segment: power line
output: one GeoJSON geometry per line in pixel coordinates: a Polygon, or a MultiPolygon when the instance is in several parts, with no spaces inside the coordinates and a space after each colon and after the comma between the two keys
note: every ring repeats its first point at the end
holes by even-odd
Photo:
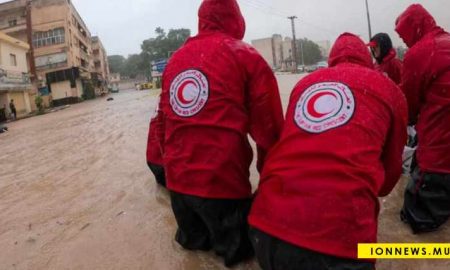
{"type": "MultiPolygon", "coordinates": [[[[276,9],[265,4],[257,0],[239,0],[242,2],[246,5],[254,8],[260,11],[269,15],[275,16],[280,18],[284,18],[289,17],[289,14],[282,11],[276,10],[276,9]]],[[[340,34],[332,30],[321,27],[306,21],[302,19],[301,21],[305,24],[318,30],[327,32],[334,35],[338,35],[340,34]]]]}
{"type": "Polygon", "coordinates": [[[285,18],[289,15],[286,13],[284,13],[276,10],[259,2],[255,2],[248,0],[241,0],[243,3],[247,5],[269,15],[270,15],[282,18],[285,18]]]}

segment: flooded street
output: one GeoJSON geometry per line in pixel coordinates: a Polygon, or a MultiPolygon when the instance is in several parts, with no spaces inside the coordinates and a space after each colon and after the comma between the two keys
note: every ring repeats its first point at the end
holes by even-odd
{"type": "MultiPolygon", "coordinates": [[[[176,227],[167,192],[157,186],[146,164],[145,154],[149,119],[154,110],[157,92],[128,90],[112,95],[114,101],[108,102],[103,98],[78,104],[61,111],[8,124],[10,131],[0,136],[0,269],[159,269],[170,270],[225,269],[220,259],[211,253],[183,251],[173,240],[176,227]]],[[[404,179],[394,193],[384,200],[380,220],[379,242],[450,242],[450,224],[446,225],[440,232],[421,236],[413,236],[407,227],[401,223],[398,216],[404,185],[404,179]]],[[[450,270],[450,261],[429,261],[380,261],[377,269],[414,270],[450,270]]],[[[297,82],[298,76],[288,75],[279,75],[283,100],[286,104],[293,85],[297,82]]],[[[249,262],[234,269],[259,269],[255,262],[249,262]]],[[[252,181],[256,184],[258,176],[253,172],[252,181]]]]}

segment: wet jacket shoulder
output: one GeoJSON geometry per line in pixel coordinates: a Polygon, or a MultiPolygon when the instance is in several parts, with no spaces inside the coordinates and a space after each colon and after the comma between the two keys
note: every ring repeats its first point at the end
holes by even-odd
{"type": "Polygon", "coordinates": [[[391,49],[390,51],[383,60],[380,64],[376,64],[376,66],[375,66],[377,70],[383,73],[387,76],[398,85],[400,85],[402,77],[403,65],[402,61],[396,57],[396,53],[394,49],[391,49]]]}
{"type": "Polygon", "coordinates": [[[402,88],[408,100],[410,119],[412,122],[416,122],[421,104],[425,99],[426,93],[436,79],[448,72],[450,65],[450,35],[437,25],[433,17],[419,4],[416,4],[411,6],[397,19],[396,30],[410,49],[405,55],[404,62],[404,72],[402,78],[402,88]]]}
{"type": "Polygon", "coordinates": [[[170,190],[185,194],[209,198],[247,198],[251,196],[251,186],[249,180],[249,167],[253,158],[253,152],[248,139],[249,134],[256,142],[258,153],[258,168],[262,169],[267,151],[278,141],[283,123],[283,118],[280,97],[274,75],[256,51],[242,41],[245,31],[245,23],[236,1],[204,0],[199,10],[199,34],[191,38],[171,58],[164,72],[160,107],[164,124],[155,126],[165,127],[158,140],[164,151],[163,160],[166,171],[167,185],[170,190]]]}
{"type": "Polygon", "coordinates": [[[437,25],[434,19],[421,5],[416,4],[410,6],[397,20],[396,30],[410,49],[405,56],[402,80],[402,89],[408,101],[410,124],[416,124],[418,135],[421,140],[417,152],[417,159],[420,169],[425,172],[450,173],[450,137],[450,89],[450,35],[437,25]]]}
{"type": "Polygon", "coordinates": [[[300,247],[333,256],[357,259],[357,243],[369,243],[376,242],[377,231],[378,197],[388,195],[397,183],[401,174],[403,148],[406,141],[406,101],[401,91],[392,81],[373,69],[372,59],[362,40],[351,34],[343,34],[336,42],[330,55],[329,68],[317,71],[302,79],[295,87],[291,96],[286,116],[286,120],[280,140],[269,154],[262,174],[258,193],[255,199],[249,219],[252,226],[278,238],[300,247]],[[293,211],[299,215],[292,215],[293,211]]]}

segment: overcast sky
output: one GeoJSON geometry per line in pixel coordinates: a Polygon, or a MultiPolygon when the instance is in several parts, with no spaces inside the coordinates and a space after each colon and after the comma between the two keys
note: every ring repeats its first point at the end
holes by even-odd
{"type": "MultiPolygon", "coordinates": [[[[144,39],[154,36],[154,29],[159,26],[165,29],[185,27],[191,29],[194,35],[197,31],[197,10],[202,0],[72,0],[77,9],[85,21],[93,35],[99,35],[103,42],[109,54],[119,54],[126,55],[140,52],[140,45],[144,39]]],[[[339,33],[349,31],[358,34],[367,40],[368,34],[364,0],[238,0],[247,23],[247,30],[245,39],[248,43],[253,39],[268,37],[275,33],[291,36],[290,22],[285,17],[289,15],[295,15],[300,18],[296,22],[297,37],[306,37],[313,40],[329,40],[333,42],[339,33]]],[[[371,14],[373,33],[388,32],[393,38],[395,45],[402,44],[394,30],[395,19],[407,6],[413,3],[421,3],[434,15],[439,24],[447,30],[450,30],[450,0],[369,0],[371,14]]]]}

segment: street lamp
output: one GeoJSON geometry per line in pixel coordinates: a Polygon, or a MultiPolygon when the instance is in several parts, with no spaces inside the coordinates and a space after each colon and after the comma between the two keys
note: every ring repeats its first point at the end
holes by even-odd
{"type": "Polygon", "coordinates": [[[371,23],[369,9],[368,0],[365,0],[367,15],[368,24],[369,36],[369,41],[372,37],[372,34],[371,23]]]}

